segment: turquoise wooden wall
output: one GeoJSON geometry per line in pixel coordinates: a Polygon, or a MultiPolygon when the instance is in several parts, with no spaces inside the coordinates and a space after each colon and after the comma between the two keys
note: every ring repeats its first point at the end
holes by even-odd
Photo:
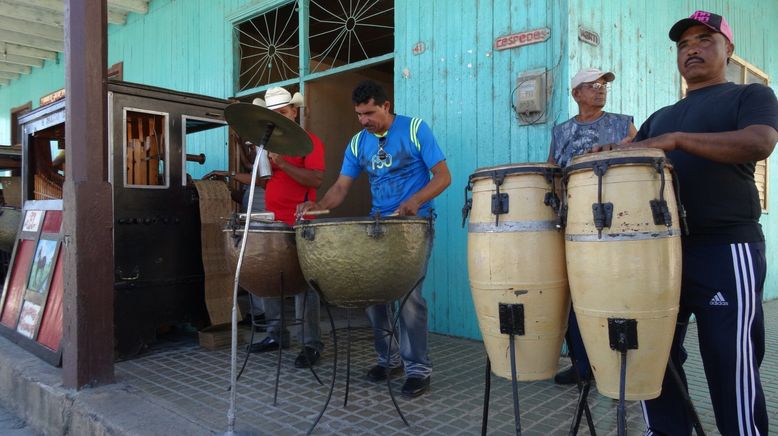
{"type": "MultiPolygon", "coordinates": [[[[569,0],[570,20],[568,37],[570,41],[570,72],[589,65],[612,69],[617,77],[609,96],[608,110],[634,115],[637,128],[656,109],[672,104],[680,98],[681,78],[677,70],[675,45],[668,37],[668,31],[675,22],[699,9],[719,13],[726,18],[734,32],[735,54],[767,74],[774,91],[778,90],[778,55],[775,25],[778,20],[778,3],[773,0],[714,0],[698,1],[658,0],[650,2],[626,2],[618,0],[569,0]],[[602,42],[600,47],[593,47],[577,41],[577,29],[580,24],[599,32],[602,42]]],[[[778,298],[778,207],[775,201],[778,185],[778,154],[774,153],[769,159],[768,208],[761,221],[768,242],[767,259],[769,268],[765,288],[765,299],[778,298]]],[[[571,101],[570,111],[576,111],[575,103],[571,101]]]]}
{"type": "Polygon", "coordinates": [[[422,117],[430,124],[447,157],[453,183],[437,201],[436,239],[424,291],[430,307],[430,328],[434,331],[474,338],[480,337],[471,299],[467,273],[466,230],[462,228],[461,210],[464,200],[464,190],[468,177],[476,168],[514,162],[545,161],[548,153],[549,124],[520,127],[511,108],[510,96],[520,73],[527,70],[550,68],[554,83],[554,91],[550,111],[551,119],[560,114],[566,118],[566,102],[560,92],[562,79],[567,76],[564,51],[565,21],[566,11],[558,6],[564,2],[537,0],[517,1],[503,0],[485,1],[453,0],[396,0],[395,75],[396,112],[422,117]],[[551,37],[546,42],[497,52],[493,49],[494,39],[499,36],[542,27],[551,28],[551,37]],[[425,44],[427,50],[417,56],[411,50],[419,41],[425,44]]]}
{"type": "MultiPolygon", "coordinates": [[[[657,0],[653,2],[626,2],[622,0],[395,0],[395,105],[398,112],[424,118],[431,125],[448,158],[453,178],[452,186],[437,200],[437,235],[424,292],[430,304],[430,326],[433,331],[474,338],[480,337],[471,301],[466,263],[466,230],[460,227],[466,179],[476,168],[514,162],[543,161],[547,157],[551,126],[567,119],[578,110],[569,95],[569,77],[582,67],[596,66],[613,70],[617,76],[606,110],[633,114],[638,127],[652,111],[679,99],[680,80],[675,65],[675,48],[666,36],[671,24],[700,6],[689,0],[657,0]],[[520,127],[511,109],[510,96],[521,71],[548,68],[553,84],[546,124],[520,127]],[[492,49],[495,37],[541,27],[551,28],[551,37],[546,42],[502,51],[492,49]],[[586,45],[576,39],[579,24],[600,33],[600,47],[586,45]],[[419,42],[425,43],[426,51],[414,56],[412,49],[419,42]]],[[[275,4],[280,0],[152,0],[148,16],[130,14],[126,26],[109,28],[109,65],[123,60],[125,80],[219,97],[233,96],[233,46],[230,19],[246,8],[275,4]]],[[[774,49],[775,31],[770,27],[778,21],[778,4],[773,0],[705,0],[705,8],[723,13],[734,28],[737,54],[767,73],[774,83],[778,75],[778,52],[774,49]]],[[[32,99],[35,108],[39,97],[64,86],[64,62],[60,58],[0,89],[0,143],[9,143],[8,110],[32,99]]],[[[209,159],[205,168],[190,165],[190,171],[195,178],[210,169],[226,167],[226,150],[219,137],[201,144],[209,159]]],[[[778,201],[770,194],[775,210],[767,213],[762,219],[768,239],[768,263],[778,266],[778,201]]],[[[778,274],[768,273],[766,297],[778,298],[778,274]]],[[[770,186],[778,186],[778,169],[772,156],[770,186]]]]}

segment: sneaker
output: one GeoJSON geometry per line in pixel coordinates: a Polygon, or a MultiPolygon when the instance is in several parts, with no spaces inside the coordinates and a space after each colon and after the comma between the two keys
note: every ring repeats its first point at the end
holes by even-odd
{"type": "Polygon", "coordinates": [[[388,372],[391,372],[391,375],[398,375],[402,372],[402,368],[398,367],[392,368],[387,372],[387,368],[379,365],[376,365],[367,371],[366,378],[367,380],[373,382],[378,382],[386,380],[388,372]]]}
{"type": "MultiPolygon", "coordinates": [[[[279,343],[270,337],[268,336],[261,341],[256,343],[251,344],[247,346],[247,351],[250,353],[259,353],[278,350],[279,346],[279,343]]],[[[284,345],[284,349],[288,348],[288,345],[284,345]]]]}
{"type": "Polygon", "coordinates": [[[300,352],[296,358],[294,363],[296,368],[308,368],[316,364],[320,358],[320,352],[315,349],[311,347],[305,346],[300,352]]]}
{"type": "Polygon", "coordinates": [[[430,387],[430,376],[425,377],[408,377],[402,387],[401,394],[406,397],[411,398],[417,397],[429,391],[430,387]]]}

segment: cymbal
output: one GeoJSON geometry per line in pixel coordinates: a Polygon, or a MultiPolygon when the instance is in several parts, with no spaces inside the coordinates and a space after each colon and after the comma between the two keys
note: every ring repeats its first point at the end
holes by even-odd
{"type": "Polygon", "coordinates": [[[313,145],[309,135],[298,124],[282,115],[264,107],[248,103],[234,103],[227,106],[224,110],[224,116],[227,122],[243,140],[247,140],[259,145],[266,133],[266,129],[269,124],[274,126],[273,132],[265,145],[265,149],[278,154],[288,156],[305,156],[312,151],[313,145]]]}

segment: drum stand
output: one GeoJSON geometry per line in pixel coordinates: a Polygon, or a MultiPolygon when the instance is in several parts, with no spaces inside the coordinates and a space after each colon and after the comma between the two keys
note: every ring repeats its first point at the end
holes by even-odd
{"type": "MultiPolygon", "coordinates": [[[[619,400],[617,411],[617,427],[619,436],[626,436],[626,409],[625,405],[626,371],[627,351],[631,349],[638,349],[637,330],[637,319],[608,318],[608,327],[610,348],[621,353],[619,400]]],[[[674,382],[678,385],[697,434],[701,436],[705,434],[687,389],[671,357],[668,362],[668,369],[674,382]]],[[[586,402],[589,390],[589,381],[584,381],[584,388],[579,395],[579,403],[575,421],[571,429],[571,434],[577,434],[577,430],[581,412],[581,401],[586,402]]],[[[590,419],[590,429],[593,433],[590,419]]]]}
{"type": "MultiPolygon", "coordinates": [[[[522,435],[520,417],[520,408],[518,392],[518,385],[515,354],[515,342],[514,340],[516,335],[522,336],[525,334],[524,323],[524,304],[506,304],[500,303],[498,309],[500,328],[500,333],[509,335],[509,348],[511,368],[512,391],[515,429],[515,434],[518,436],[522,435]]],[[[485,436],[487,431],[491,381],[491,362],[487,354],[485,378],[485,387],[481,434],[485,436]]]]}
{"type": "MultiPolygon", "coordinates": [[[[256,322],[252,320],[250,339],[246,349],[246,355],[241,368],[236,377],[236,381],[240,378],[246,367],[250,354],[250,350],[253,343],[255,331],[254,327],[275,327],[274,321],[278,321],[279,335],[286,326],[300,325],[302,345],[305,346],[305,329],[304,325],[305,321],[305,310],[307,302],[307,291],[303,296],[303,304],[302,308],[303,318],[294,318],[288,325],[285,321],[284,308],[285,295],[284,288],[283,272],[280,272],[280,292],[281,308],[278,319],[269,319],[262,323],[256,322]]],[[[279,345],[277,356],[276,375],[274,388],[273,405],[277,406],[277,399],[280,376],[283,345],[283,337],[279,337],[278,341],[279,345]]],[[[312,365],[308,361],[308,366],[313,376],[320,385],[324,385],[312,365]]],[[[250,297],[250,312],[253,313],[253,302],[250,297]]]]}
{"type": "Polygon", "coordinates": [[[571,360],[574,375],[576,380],[576,384],[579,392],[575,416],[569,432],[571,436],[577,435],[582,417],[585,413],[589,430],[591,436],[596,436],[596,432],[593,420],[587,399],[591,386],[591,369],[589,369],[590,375],[584,380],[580,380],[579,366],[580,362],[578,361],[572,346],[572,338],[568,330],[565,337],[568,345],[568,350],[571,360]]]}
{"type": "MultiPolygon", "coordinates": [[[[333,373],[329,393],[323,408],[306,434],[311,434],[324,414],[330,402],[334,389],[337,372],[337,358],[338,354],[336,330],[329,303],[324,297],[318,284],[313,280],[309,280],[310,286],[320,295],[330,320],[333,343],[333,373]]],[[[411,294],[424,279],[423,275],[404,296],[395,315],[391,323],[391,330],[385,333],[390,340],[390,351],[391,349],[391,341],[395,334],[400,315],[404,306],[411,294]]],[[[351,347],[350,340],[351,336],[350,313],[348,313],[347,320],[347,351],[346,374],[346,389],[344,399],[344,407],[347,405],[350,382],[350,351],[351,347]]],[[[387,388],[391,399],[396,411],[406,426],[411,426],[403,414],[395,398],[391,384],[391,371],[387,370],[387,388]]]]}

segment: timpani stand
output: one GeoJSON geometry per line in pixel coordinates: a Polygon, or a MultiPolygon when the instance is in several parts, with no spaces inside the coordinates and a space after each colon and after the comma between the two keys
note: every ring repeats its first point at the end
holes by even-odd
{"type": "MultiPolygon", "coordinates": [[[[262,154],[266,150],[289,156],[304,156],[310,153],[313,148],[310,138],[302,128],[291,120],[271,110],[255,105],[247,103],[235,103],[225,107],[224,116],[228,123],[238,134],[243,139],[253,142],[257,146],[256,157],[253,165],[247,210],[251,212],[253,205],[255,184],[262,154]]],[[[248,237],[243,237],[240,243],[240,247],[235,274],[233,292],[231,352],[230,404],[227,416],[227,434],[235,434],[236,387],[237,379],[238,306],[237,298],[241,273],[248,237]]],[[[243,234],[248,236],[250,228],[252,213],[246,216],[243,234]]],[[[276,391],[277,393],[281,354],[279,349],[279,366],[276,377],[276,391]]],[[[281,322],[283,327],[283,311],[282,309],[281,322]]],[[[280,291],[283,293],[283,283],[280,291]]]]}
{"type": "MultiPolygon", "coordinates": [[[[390,341],[394,338],[400,315],[409,297],[423,281],[431,251],[434,230],[432,218],[394,216],[384,217],[377,215],[373,217],[328,218],[312,221],[302,220],[295,227],[300,266],[309,284],[321,297],[331,323],[334,355],[334,365],[330,391],[324,406],[308,432],[312,432],[326,411],[334,389],[336,375],[338,349],[336,330],[330,308],[332,306],[349,310],[400,301],[399,307],[391,320],[390,329],[386,334],[390,341]]],[[[350,316],[347,329],[347,356],[345,406],[348,401],[350,377],[350,316]]],[[[391,385],[391,371],[387,370],[387,389],[396,411],[405,424],[409,425],[396,400],[391,385]]]]}
{"type": "MultiPolygon", "coordinates": [[[[240,378],[246,367],[251,353],[250,349],[254,342],[254,337],[256,328],[262,328],[266,329],[274,325],[274,321],[278,321],[279,330],[292,326],[303,326],[306,320],[304,316],[308,298],[307,291],[303,296],[302,312],[303,318],[294,318],[288,323],[286,322],[284,306],[285,302],[285,297],[289,295],[284,293],[284,273],[280,271],[279,276],[280,283],[279,296],[281,303],[281,308],[278,319],[268,319],[263,322],[257,322],[252,317],[250,338],[248,342],[246,355],[241,368],[236,377],[236,381],[240,378]]],[[[280,380],[281,365],[283,353],[283,338],[280,339],[277,355],[276,374],[275,378],[273,400],[273,405],[277,406],[277,399],[280,380]]],[[[316,381],[321,385],[324,385],[310,361],[308,367],[316,381]]],[[[305,328],[301,327],[301,341],[305,345],[305,328]]],[[[249,298],[250,309],[250,313],[254,313],[253,308],[253,299],[249,298]]],[[[307,359],[307,354],[302,355],[307,359]]]]}

